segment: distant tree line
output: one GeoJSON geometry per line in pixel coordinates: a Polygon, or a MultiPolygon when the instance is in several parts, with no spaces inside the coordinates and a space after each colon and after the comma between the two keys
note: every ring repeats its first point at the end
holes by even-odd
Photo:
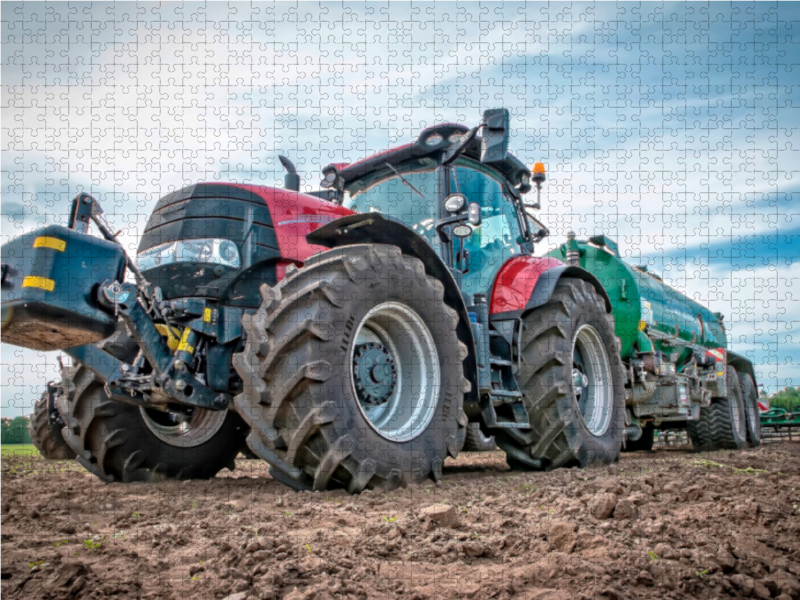
{"type": "Polygon", "coordinates": [[[791,412],[800,412],[800,387],[787,387],[769,396],[770,408],[782,408],[791,412]]]}
{"type": "Polygon", "coordinates": [[[20,416],[15,418],[2,418],[0,433],[0,443],[5,444],[30,444],[31,440],[28,429],[29,418],[24,416],[20,416]]]}

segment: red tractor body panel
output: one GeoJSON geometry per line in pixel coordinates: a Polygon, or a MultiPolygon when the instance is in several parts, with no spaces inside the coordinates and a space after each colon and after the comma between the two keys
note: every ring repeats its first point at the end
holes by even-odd
{"type": "Polygon", "coordinates": [[[562,261],[548,257],[516,256],[505,263],[496,277],[491,294],[490,309],[490,315],[520,311],[525,309],[541,276],[550,269],[565,266],[562,261]]]}
{"type": "Polygon", "coordinates": [[[298,192],[264,186],[253,185],[233,184],[237,187],[247,190],[261,197],[269,207],[282,259],[276,266],[276,274],[279,281],[284,278],[286,265],[293,264],[301,265],[309,257],[328,248],[308,243],[306,239],[307,235],[321,226],[344,216],[355,214],[351,210],[316,197],[298,192]]]}

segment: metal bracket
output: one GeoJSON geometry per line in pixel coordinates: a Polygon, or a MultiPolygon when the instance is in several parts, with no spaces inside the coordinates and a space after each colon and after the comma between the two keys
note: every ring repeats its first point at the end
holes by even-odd
{"type": "MultiPolygon", "coordinates": [[[[153,370],[149,387],[145,382],[136,381],[132,388],[152,393],[153,397],[148,404],[163,404],[170,402],[214,410],[222,410],[229,405],[230,395],[215,392],[208,387],[185,367],[186,360],[185,351],[191,344],[179,349],[173,354],[139,298],[137,286],[129,283],[108,282],[99,287],[98,296],[100,303],[114,310],[124,321],[153,370]]],[[[124,377],[115,377],[113,381],[119,381],[124,388],[124,377]]]]}

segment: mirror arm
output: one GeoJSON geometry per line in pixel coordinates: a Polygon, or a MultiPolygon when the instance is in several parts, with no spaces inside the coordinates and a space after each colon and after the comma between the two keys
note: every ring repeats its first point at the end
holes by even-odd
{"type": "Polygon", "coordinates": [[[454,149],[447,152],[442,162],[442,166],[448,166],[454,162],[464,151],[469,143],[474,140],[479,130],[484,125],[480,125],[471,129],[464,140],[454,149]]]}
{"type": "Polygon", "coordinates": [[[539,230],[535,235],[531,233],[531,239],[533,243],[538,243],[549,235],[549,230],[535,217],[526,211],[527,217],[536,224],[539,230]]]}
{"type": "Polygon", "coordinates": [[[444,230],[445,227],[466,221],[468,217],[467,213],[457,215],[441,219],[436,225],[435,229],[441,241],[447,243],[451,241],[449,235],[444,230]]]}

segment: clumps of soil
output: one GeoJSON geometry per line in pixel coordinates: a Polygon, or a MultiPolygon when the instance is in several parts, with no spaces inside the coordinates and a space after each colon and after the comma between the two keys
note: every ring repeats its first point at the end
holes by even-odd
{"type": "Polygon", "coordinates": [[[800,599],[800,444],[783,442],[741,452],[694,454],[682,449],[629,454],[610,467],[531,473],[509,472],[502,453],[466,454],[446,465],[443,482],[418,485],[390,492],[375,490],[351,497],[343,492],[297,493],[270,479],[265,463],[244,459],[212,481],[105,485],[72,463],[28,457],[2,458],[2,595],[9,599],[142,598],[256,600],[361,600],[367,598],[405,598],[409,600],[518,597],[539,600],[653,598],[725,598],[800,599]]]}

